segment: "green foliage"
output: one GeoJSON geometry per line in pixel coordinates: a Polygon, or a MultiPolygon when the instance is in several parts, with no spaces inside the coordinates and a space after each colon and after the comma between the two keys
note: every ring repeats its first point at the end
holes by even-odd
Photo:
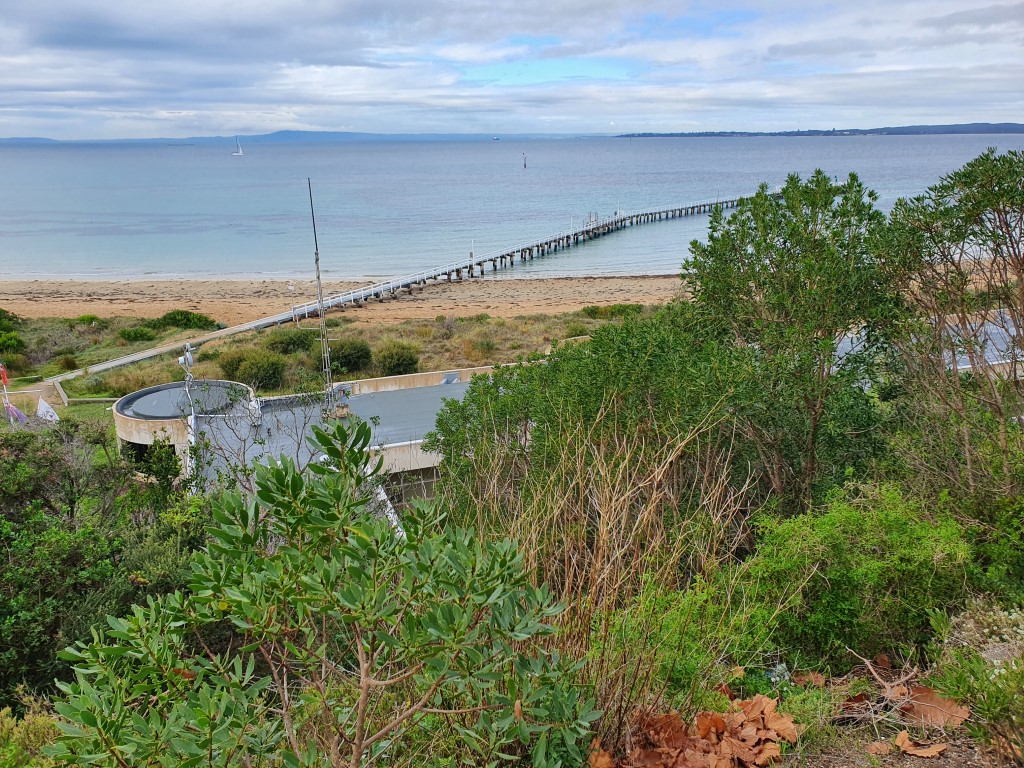
{"type": "Polygon", "coordinates": [[[0,354],[8,355],[21,353],[26,349],[26,345],[24,341],[18,333],[14,331],[0,331],[0,354]]]}
{"type": "Polygon", "coordinates": [[[67,354],[60,357],[58,361],[58,365],[62,370],[69,371],[76,370],[78,367],[78,362],[76,357],[71,354],[67,354]]]}
{"type": "Polygon", "coordinates": [[[419,350],[415,345],[400,340],[386,339],[374,350],[373,357],[380,376],[392,376],[416,373],[418,369],[419,359],[419,350]]]}
{"type": "Polygon", "coordinates": [[[975,738],[991,747],[1009,763],[1018,763],[1024,752],[1024,659],[1019,658],[990,661],[973,652],[958,652],[935,672],[930,681],[942,693],[970,707],[972,717],[966,724],[969,733],[975,738]]]}
{"type": "Polygon", "coordinates": [[[760,663],[772,626],[754,620],[753,606],[727,599],[745,578],[743,568],[728,568],[714,574],[710,579],[700,578],[678,591],[666,590],[662,584],[649,583],[642,593],[618,612],[609,632],[593,639],[591,654],[607,654],[606,644],[613,644],[611,658],[628,657],[645,648],[654,649],[641,668],[653,678],[651,689],[662,692],[665,707],[685,712],[717,711],[723,703],[718,689],[733,678],[733,667],[760,663]]]}
{"type": "Polygon", "coordinates": [[[42,700],[20,691],[22,716],[16,718],[9,707],[0,709],[0,768],[51,768],[55,763],[43,754],[43,749],[54,741],[59,733],[53,714],[42,700]]]}
{"type": "Polygon", "coordinates": [[[204,314],[179,309],[169,311],[160,317],[146,321],[147,326],[156,330],[163,330],[169,328],[176,328],[184,330],[214,330],[221,326],[214,320],[204,314]]]}
{"type": "Polygon", "coordinates": [[[790,509],[802,509],[881,446],[871,444],[877,421],[864,395],[864,385],[875,379],[875,351],[887,328],[902,317],[900,299],[893,278],[874,247],[885,226],[885,217],[873,207],[878,195],[866,190],[854,173],[840,185],[819,169],[805,182],[793,174],[777,196],[763,184],[754,197],[743,200],[726,221],[720,208],[711,215],[707,243],[694,239],[686,278],[695,302],[720,325],[723,336],[745,349],[753,377],[760,385],[737,407],[741,428],[757,448],[761,473],[770,481],[772,491],[790,509]]]}
{"type": "Polygon", "coordinates": [[[109,319],[101,318],[94,314],[85,314],[75,318],[75,323],[97,329],[102,330],[108,327],[110,323],[109,319]]]}
{"type": "Polygon", "coordinates": [[[279,327],[268,332],[263,338],[262,343],[265,348],[277,353],[288,355],[298,352],[306,352],[319,349],[319,333],[316,329],[308,328],[301,328],[279,327]]]}
{"type": "Polygon", "coordinates": [[[533,766],[581,764],[595,712],[570,683],[571,669],[539,647],[558,611],[545,590],[530,586],[519,555],[510,541],[480,544],[472,533],[445,526],[437,514],[422,508],[403,518],[402,532],[367,508],[370,429],[363,423],[351,431],[339,423],[329,432],[314,427],[314,447],[330,459],[304,477],[289,460],[257,470],[257,495],[251,502],[229,494],[216,504],[209,548],[195,557],[190,597],[177,593],[134,608],[128,617],[108,620],[110,629],[64,652],[77,671],[57,709],[67,721],[54,755],[68,765],[114,765],[127,753],[138,766],[268,764],[294,766],[389,764],[408,755],[410,744],[433,747],[426,753],[440,764],[446,744],[475,753],[475,765],[496,765],[506,755],[530,755],[533,766]],[[227,623],[239,638],[223,653],[197,651],[195,639],[227,623]]]}
{"type": "Polygon", "coordinates": [[[252,352],[252,348],[245,348],[241,349],[230,349],[222,351],[217,357],[216,361],[222,372],[225,379],[233,381],[238,381],[238,369],[252,352]]]}
{"type": "Polygon", "coordinates": [[[6,566],[0,570],[0,705],[17,706],[16,689],[23,683],[33,691],[48,691],[55,678],[67,675],[67,665],[57,659],[56,651],[71,641],[89,637],[92,627],[110,610],[126,610],[131,603],[153,593],[183,586],[186,578],[180,560],[203,540],[179,512],[172,522],[162,523],[163,511],[178,509],[177,496],[164,492],[157,486],[131,484],[128,468],[119,462],[105,425],[67,419],[40,432],[19,431],[0,434],[0,547],[6,566]]]}
{"type": "Polygon", "coordinates": [[[344,338],[330,343],[330,350],[332,373],[338,375],[344,375],[369,370],[373,362],[373,354],[370,346],[366,341],[356,338],[344,338]]]}
{"type": "MultiPolygon", "coordinates": [[[[866,657],[895,650],[913,651],[928,642],[930,612],[955,606],[966,598],[970,550],[963,528],[948,516],[929,516],[918,502],[904,498],[896,488],[884,487],[875,491],[866,488],[859,498],[851,492],[834,494],[824,508],[785,520],[767,516],[757,521],[758,546],[748,565],[753,600],[765,605],[790,604],[778,617],[774,641],[783,652],[803,662],[845,671],[855,662],[848,649],[866,657]],[[795,593],[791,600],[785,597],[787,590],[795,593]]],[[[767,616],[760,618],[763,623],[776,624],[767,616]]]]}
{"type": "Polygon", "coordinates": [[[29,370],[31,366],[27,357],[22,354],[11,354],[9,353],[4,355],[3,362],[10,373],[23,373],[29,370]]]}
{"type": "Polygon", "coordinates": [[[156,332],[151,328],[143,325],[120,329],[119,334],[120,338],[128,342],[144,342],[156,340],[156,332]]]}
{"type": "MultiPolygon", "coordinates": [[[[289,364],[287,358],[280,354],[266,350],[255,349],[248,352],[237,368],[236,379],[257,389],[277,389],[281,387],[289,364]]],[[[223,358],[220,362],[223,370],[224,363],[223,358]]]]}
{"type": "Polygon", "coordinates": [[[21,318],[7,310],[0,308],[0,332],[10,332],[15,330],[21,322],[21,318]]]}
{"type": "Polygon", "coordinates": [[[590,305],[583,308],[578,312],[585,317],[591,319],[609,319],[626,317],[637,314],[642,312],[644,308],[642,304],[624,304],[621,303],[601,306],[590,305]]]}

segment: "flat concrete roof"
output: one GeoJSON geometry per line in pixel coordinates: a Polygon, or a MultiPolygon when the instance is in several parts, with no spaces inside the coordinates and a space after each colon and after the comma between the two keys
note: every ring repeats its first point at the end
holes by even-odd
{"type": "MultiPolygon", "coordinates": [[[[163,420],[186,417],[191,411],[189,401],[185,391],[185,382],[173,382],[144,389],[126,396],[116,402],[117,412],[127,417],[148,420],[163,420]]],[[[222,413],[241,398],[247,398],[248,393],[244,386],[233,382],[213,380],[196,380],[191,384],[190,391],[197,413],[222,413]]]]}

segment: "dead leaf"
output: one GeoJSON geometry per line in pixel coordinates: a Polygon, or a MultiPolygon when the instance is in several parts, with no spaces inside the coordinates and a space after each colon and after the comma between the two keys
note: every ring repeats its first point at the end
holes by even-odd
{"type": "Polygon", "coordinates": [[[822,673],[818,672],[808,672],[806,673],[798,673],[793,675],[792,680],[796,685],[805,687],[810,686],[821,687],[825,687],[826,683],[826,679],[822,673]]]}
{"type": "Polygon", "coordinates": [[[755,761],[755,766],[766,766],[781,759],[781,748],[777,743],[769,742],[762,746],[755,761]]]}
{"type": "Polygon", "coordinates": [[[873,660],[874,665],[879,668],[889,670],[893,668],[889,657],[883,653],[879,653],[873,660]]]}
{"type": "Polygon", "coordinates": [[[894,744],[905,754],[925,758],[932,758],[936,757],[948,748],[948,744],[939,744],[922,747],[910,740],[908,732],[904,730],[899,733],[896,738],[894,744]]]}
{"type": "Polygon", "coordinates": [[[722,694],[726,696],[730,702],[736,700],[736,694],[732,690],[725,682],[716,687],[717,692],[722,694]]]}
{"type": "Polygon", "coordinates": [[[791,744],[795,744],[798,738],[798,734],[796,726],[791,716],[773,712],[770,716],[765,719],[765,726],[776,733],[781,737],[791,744]]]}
{"type": "Polygon", "coordinates": [[[894,751],[894,747],[893,743],[889,742],[876,741],[871,743],[866,746],[865,750],[869,755],[881,756],[888,755],[894,751]]]}
{"type": "Polygon", "coordinates": [[[958,704],[954,701],[943,696],[933,689],[926,686],[915,685],[910,687],[909,692],[910,700],[900,708],[904,718],[909,724],[925,727],[942,728],[958,728],[970,715],[969,709],[958,704]]]}
{"type": "Polygon", "coordinates": [[[596,738],[591,742],[588,764],[588,768],[615,768],[615,763],[611,755],[602,749],[600,739],[596,738]]]}

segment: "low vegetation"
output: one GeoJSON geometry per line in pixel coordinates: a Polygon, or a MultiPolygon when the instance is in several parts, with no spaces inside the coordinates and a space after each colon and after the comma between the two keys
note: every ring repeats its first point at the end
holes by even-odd
{"type": "MultiPolygon", "coordinates": [[[[729,214],[714,212],[706,241],[693,243],[683,282],[688,299],[662,307],[614,306],[553,318],[439,318],[372,329],[331,318],[336,376],[372,375],[505,362],[441,411],[427,446],[442,456],[434,499],[401,511],[400,528],[371,509],[375,476],[368,425],[332,426],[311,435],[324,460],[302,473],[289,461],[254,470],[255,493],[186,495],[173,480],[177,467],[159,456],[142,466],[116,455],[105,427],[69,420],[50,428],[0,431],[0,546],[11,566],[0,577],[0,765],[359,765],[763,766],[789,757],[811,767],[819,754],[843,749],[870,765],[888,753],[934,758],[958,751],[940,733],[962,728],[995,759],[1020,765],[1024,748],[1024,453],[1019,346],[998,341],[1024,321],[1017,275],[1024,275],[1024,154],[988,152],[884,216],[858,178],[790,177],[778,195],[764,188],[729,214]],[[544,365],[524,363],[550,345],[544,365]]],[[[198,350],[196,375],[248,380],[267,393],[314,381],[321,362],[316,328],[278,328],[198,350]]],[[[82,380],[82,388],[110,392],[173,373],[174,362],[82,380]]],[[[20,338],[26,360],[38,352],[41,325],[0,313],[0,332],[20,338]]],[[[75,324],[111,340],[140,323],[78,319],[75,324]]]]}

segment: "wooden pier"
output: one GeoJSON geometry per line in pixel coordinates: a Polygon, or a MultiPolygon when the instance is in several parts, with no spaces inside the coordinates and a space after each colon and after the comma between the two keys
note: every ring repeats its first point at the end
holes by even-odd
{"type": "MultiPolygon", "coordinates": [[[[639,213],[617,214],[609,218],[587,221],[580,227],[544,239],[481,255],[470,254],[466,259],[324,298],[323,302],[325,309],[350,305],[359,306],[368,301],[383,301],[396,296],[403,290],[411,293],[431,280],[459,281],[465,278],[481,277],[488,271],[514,268],[517,262],[522,263],[567,249],[626,228],[660,221],[710,213],[716,207],[728,209],[736,207],[742,198],[686,205],[639,213]]],[[[316,301],[293,306],[291,314],[295,323],[304,318],[319,316],[319,308],[316,301]]]]}

